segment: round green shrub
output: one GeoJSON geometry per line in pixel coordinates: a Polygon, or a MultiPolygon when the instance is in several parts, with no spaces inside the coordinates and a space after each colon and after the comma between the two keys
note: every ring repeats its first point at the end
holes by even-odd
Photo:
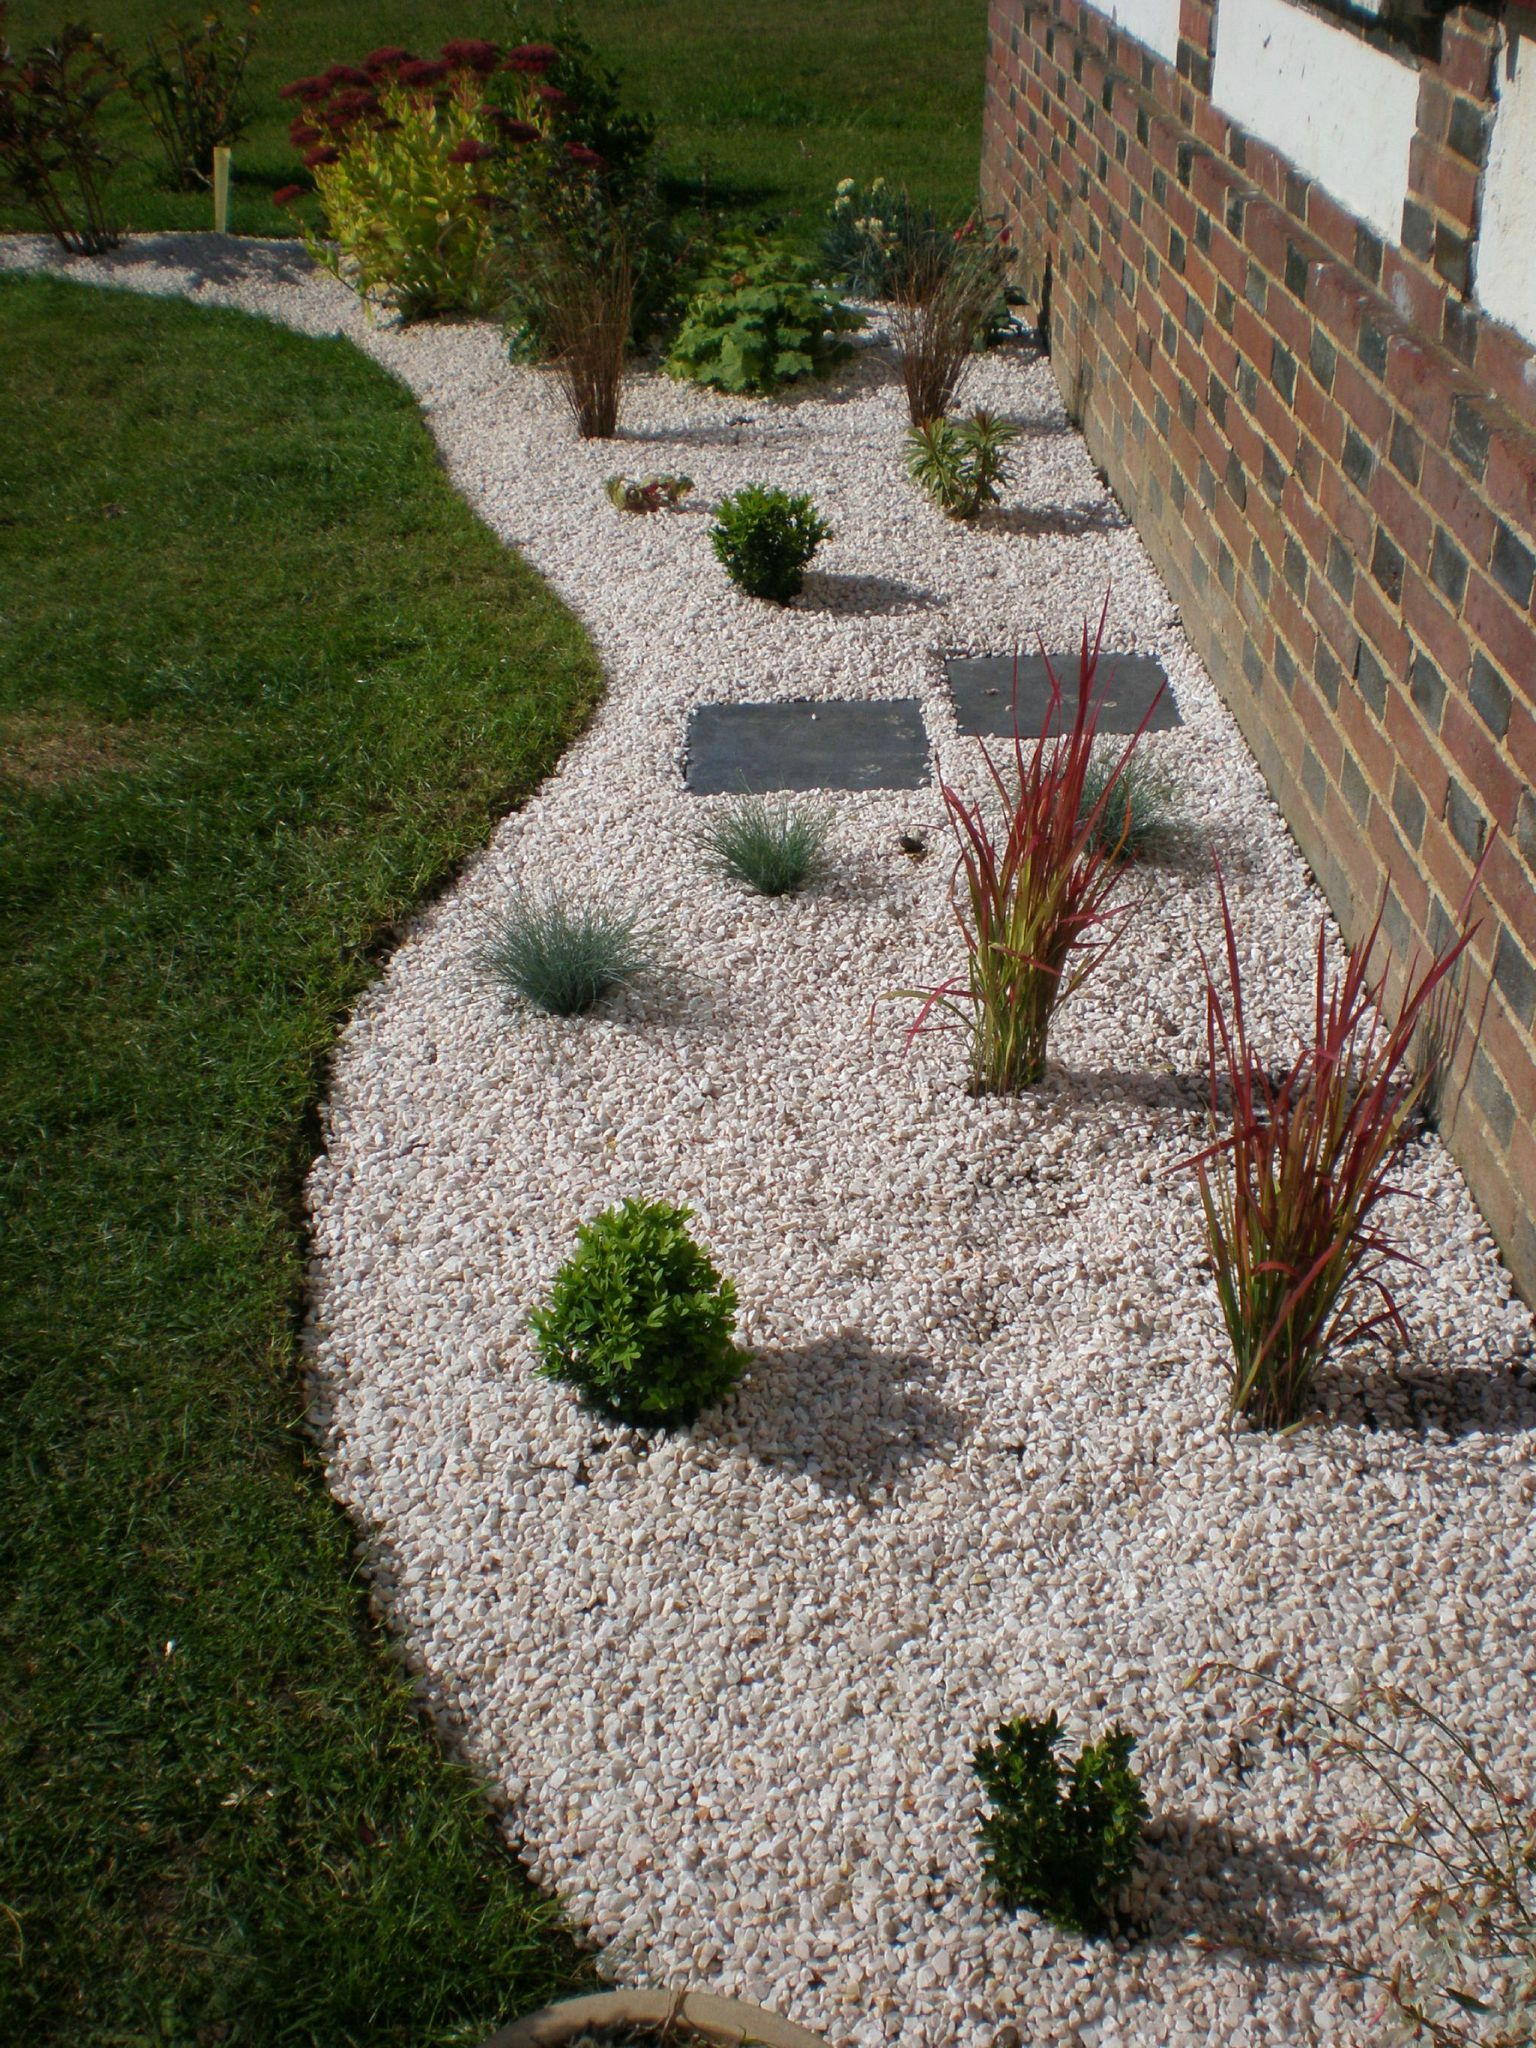
{"type": "Polygon", "coordinates": [[[722,501],[710,536],[715,553],[733,581],[750,595],[784,604],[802,588],[802,570],[822,541],[831,537],[831,528],[819,517],[810,496],[752,484],[722,501]]]}
{"type": "Polygon", "coordinates": [[[630,1199],[579,1228],[577,1250],[556,1275],[548,1305],[528,1317],[541,1353],[540,1374],[573,1385],[583,1404],[634,1426],[659,1426],[687,1421],[725,1395],[739,1376],[743,1358],[732,1341],[737,1294],[686,1229],[690,1209],[630,1199]]]}

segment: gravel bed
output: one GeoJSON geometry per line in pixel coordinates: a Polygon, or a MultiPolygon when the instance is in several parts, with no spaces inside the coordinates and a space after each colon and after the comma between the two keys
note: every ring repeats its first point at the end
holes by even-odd
{"type": "Polygon", "coordinates": [[[459,488],[588,623],[609,675],[608,701],[554,776],[405,940],[342,1038],[312,1183],[315,1402],[335,1490],[365,1532],[374,1586],[434,1709],[491,1778],[535,1876],[558,1891],[618,1976],[756,1999],[842,2042],[979,2045],[1012,2026],[1026,2044],[1353,2044],[1380,2039],[1372,2007],[1325,1960],[1384,1937],[1402,1897],[1380,1864],[1336,1865],[1366,1787],[1258,1714],[1255,1685],[1203,1665],[1262,1666],[1336,1698],[1358,1677],[1389,1678],[1431,1699],[1518,1783],[1528,1769],[1535,1616],[1532,1330],[1453,1162],[1433,1138],[1412,1148],[1395,1222],[1420,1265],[1400,1286],[1412,1347],[1341,1360],[1323,1420],[1283,1439],[1225,1429],[1223,1339],[1190,1177],[1171,1171],[1202,1139],[1203,995],[1196,948],[1218,938],[1212,853],[1225,864],[1259,1031],[1287,1059],[1306,1017],[1319,895],[1156,575],[1065,417],[1047,365],[1021,347],[977,365],[966,394],[1025,423],[1008,504],[973,532],[946,523],[901,476],[902,401],[877,330],[837,384],[772,404],[637,377],[617,444],[580,445],[543,374],[510,366],[486,327],[377,327],[290,251],[176,236],[68,270],[348,334],[416,392],[459,488]],[[1015,1101],[971,1100],[958,1038],[902,1039],[913,1006],[883,994],[944,978],[959,961],[938,790],[834,797],[833,875],[802,901],[753,900],[704,871],[679,751],[689,708],[710,700],[918,696],[945,772],[978,788],[976,745],[955,736],[941,656],[1075,634],[1112,581],[1109,642],[1163,659],[1186,724],[1147,743],[1175,776],[1189,823],[1183,855],[1131,878],[1136,914],[1114,959],[1060,1016],[1045,1086],[1015,1101]],[[631,1193],[692,1203],[699,1233],[738,1286],[751,1365],[734,1400],[681,1434],[653,1437],[600,1424],[535,1377],[524,1322],[587,1217],[631,1193]],[[971,1750],[1004,1715],[1056,1707],[1078,1738],[1117,1718],[1134,1730],[1156,1823],[1133,1904],[1147,1938],[1096,1946],[996,1912],[980,1881],[971,1750]],[[575,1024],[507,1011],[470,965],[486,923],[520,883],[614,889],[646,905],[666,949],[657,984],[575,1024]],[[736,594],[709,552],[710,506],[753,478],[812,491],[837,533],[785,611],[736,594]],[[626,519],[600,491],[616,469],[686,469],[699,489],[681,513],[626,519]],[[902,831],[934,841],[923,861],[898,851],[902,831]]]}

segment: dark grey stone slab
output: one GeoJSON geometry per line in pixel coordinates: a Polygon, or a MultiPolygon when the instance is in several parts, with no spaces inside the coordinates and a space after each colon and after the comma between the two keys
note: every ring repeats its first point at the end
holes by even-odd
{"type": "Polygon", "coordinates": [[[784,790],[917,788],[929,782],[929,741],[917,700],[704,704],[691,713],[687,731],[686,788],[700,795],[784,790]]]}
{"type": "MultiPolygon", "coordinates": [[[[952,657],[946,662],[946,675],[961,733],[1011,736],[1014,730],[1014,658],[1010,656],[952,657]]],[[[1160,661],[1149,655],[1104,653],[1100,658],[1094,697],[1100,732],[1126,735],[1137,731],[1166,675],[1160,661]]],[[[1051,687],[1043,655],[1018,656],[1017,714],[1019,731],[1027,738],[1040,733],[1050,704],[1051,687]]],[[[1077,651],[1050,657],[1062,686],[1065,720],[1058,714],[1053,730],[1070,723],[1075,713],[1080,657],[1077,651]]],[[[1147,724],[1147,730],[1167,730],[1183,724],[1171,692],[1166,687],[1147,724]]]]}

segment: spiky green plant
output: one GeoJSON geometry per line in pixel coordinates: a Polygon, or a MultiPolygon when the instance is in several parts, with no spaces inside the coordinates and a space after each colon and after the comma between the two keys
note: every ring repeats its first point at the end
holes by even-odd
{"type": "Polygon", "coordinates": [[[519,895],[476,954],[480,969],[507,994],[553,1015],[570,1016],[590,1010],[605,994],[641,981],[655,967],[653,944],[637,913],[604,901],[573,905],[554,895],[519,895]]]}
{"type": "Polygon", "coordinates": [[[1330,1353],[1385,1326],[1408,1333],[1382,1271],[1406,1256],[1372,1222],[1393,1187],[1390,1175],[1429,1075],[1410,1072],[1409,1057],[1420,1022],[1473,935],[1469,929],[1410,977],[1395,1024],[1382,1017],[1383,976],[1370,976],[1381,913],[1338,975],[1328,976],[1325,921],[1317,937],[1313,1030],[1288,1070],[1277,1079],[1248,1036],[1235,927],[1218,869],[1229,994],[1224,1000],[1206,959],[1208,1063],[1212,1127],[1227,1132],[1185,1164],[1196,1172],[1222,1314],[1232,1350],[1228,1410],[1266,1427],[1290,1428],[1309,1412],[1318,1371],[1330,1353]]]}
{"type": "Polygon", "coordinates": [[[821,878],[826,869],[826,843],[832,820],[829,808],[746,793],[726,800],[704,826],[701,836],[709,864],[718,872],[766,896],[795,895],[821,878]]]}
{"type": "Polygon", "coordinates": [[[1107,1932],[1117,1900],[1134,1871],[1148,1809],[1131,1761],[1136,1739],[1120,1727],[1110,1728],[1098,1743],[1087,1745],[1069,1767],[1058,1754],[1064,1734],[1054,1711],[1043,1720],[1023,1715],[997,1727],[995,1744],[982,1744],[974,1754],[974,1770],[995,1809],[979,1823],[987,1874],[1008,1909],[1030,1908],[1070,1931],[1094,1936],[1107,1932]]]}
{"type": "Polygon", "coordinates": [[[905,442],[907,474],[950,516],[964,520],[975,518],[982,507],[996,503],[1007,476],[1006,449],[1019,438],[1019,427],[983,409],[962,420],[933,419],[909,428],[905,442]]]}

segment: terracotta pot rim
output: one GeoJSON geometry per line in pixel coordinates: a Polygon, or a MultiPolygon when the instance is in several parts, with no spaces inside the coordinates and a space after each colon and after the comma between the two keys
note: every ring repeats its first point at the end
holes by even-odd
{"type": "Polygon", "coordinates": [[[495,2033],[482,2048],[558,2048],[583,2030],[629,2023],[656,2024],[675,2014],[723,2048],[741,2048],[744,2043],[761,2044],[761,2048],[828,2048],[823,2038],[755,2005],[698,1991],[619,1990],[559,2002],[519,2019],[495,2033]]]}

